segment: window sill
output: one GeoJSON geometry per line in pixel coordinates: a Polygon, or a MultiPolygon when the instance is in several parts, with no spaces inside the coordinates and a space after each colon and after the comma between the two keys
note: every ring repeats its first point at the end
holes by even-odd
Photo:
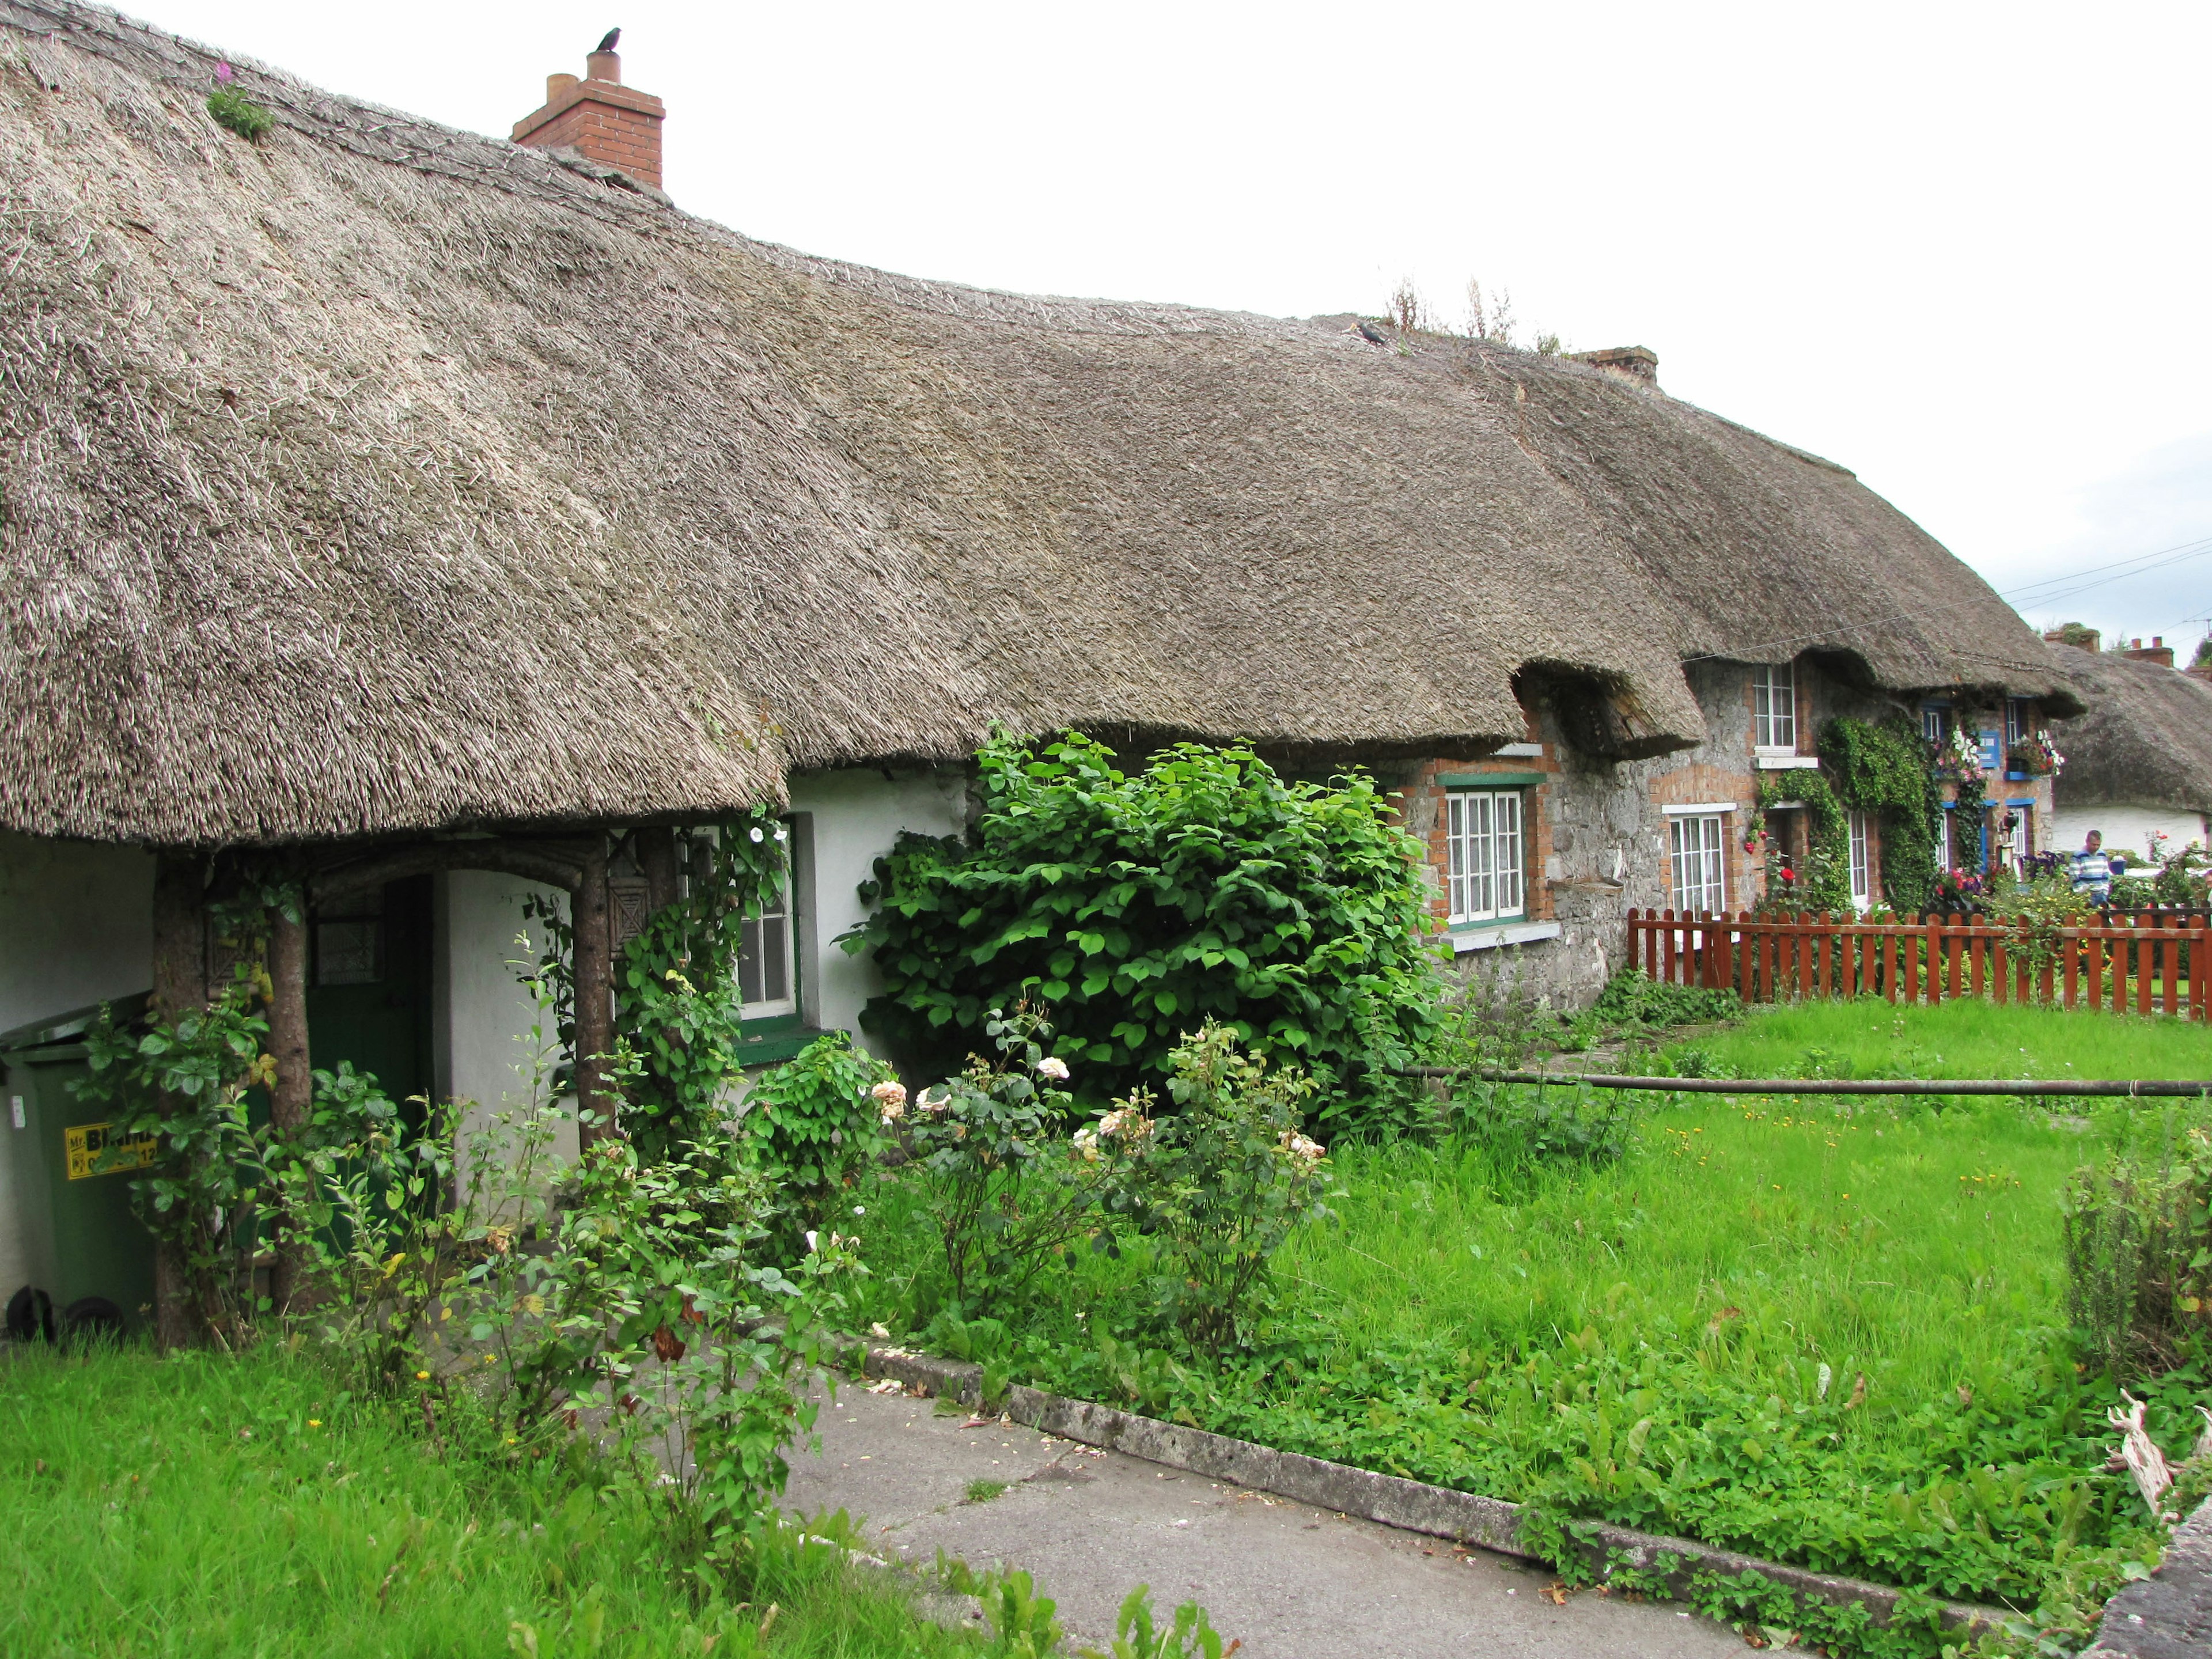
{"type": "Polygon", "coordinates": [[[1556,921],[1460,923],[1451,925],[1451,941],[1455,955],[1558,938],[1561,935],[1561,924],[1556,921]]]}
{"type": "Polygon", "coordinates": [[[1820,763],[1817,757],[1805,756],[1786,753],[1759,753],[1754,756],[1754,769],[1771,771],[1816,769],[1820,763]]]}
{"type": "Polygon", "coordinates": [[[825,1032],[803,1024],[798,1016],[785,1016],[747,1023],[739,1042],[738,1064],[746,1068],[777,1064],[793,1057],[825,1032]]]}

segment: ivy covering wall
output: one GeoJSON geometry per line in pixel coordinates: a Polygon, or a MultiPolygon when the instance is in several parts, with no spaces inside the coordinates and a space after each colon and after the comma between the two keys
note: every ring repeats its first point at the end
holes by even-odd
{"type": "Polygon", "coordinates": [[[1942,826],[1942,797],[1932,769],[1928,744],[1908,718],[1901,715],[1880,724],[1839,717],[1829,720],[1820,736],[1819,749],[1824,763],[1834,778],[1834,793],[1845,807],[1875,814],[1881,829],[1881,876],[1884,893],[1893,908],[1904,915],[1924,912],[1933,898],[1936,878],[1936,849],[1942,826]]]}

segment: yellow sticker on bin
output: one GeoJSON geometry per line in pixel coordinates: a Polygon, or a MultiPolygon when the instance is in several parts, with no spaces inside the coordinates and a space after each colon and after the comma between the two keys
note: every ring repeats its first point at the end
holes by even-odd
{"type": "Polygon", "coordinates": [[[112,1139],[110,1124],[101,1123],[66,1127],[64,1131],[66,1178],[72,1181],[148,1167],[154,1163],[157,1148],[157,1136],[145,1136],[132,1139],[112,1139]]]}

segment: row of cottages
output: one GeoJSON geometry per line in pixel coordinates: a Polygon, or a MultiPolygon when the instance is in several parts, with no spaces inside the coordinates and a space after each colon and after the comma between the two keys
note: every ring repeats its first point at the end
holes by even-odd
{"type": "Polygon", "coordinates": [[[2085,712],[2053,728],[2067,763],[2056,781],[2057,843],[2070,850],[2080,848],[2090,831],[2100,832],[2106,848],[2152,857],[2156,845],[2175,853],[2192,842],[2212,848],[2212,668],[2177,668],[2173,649],[2159,638],[2106,652],[2095,630],[2069,629],[2045,635],[2085,712]]]}
{"type": "MultiPolygon", "coordinates": [[[[786,814],[795,874],[780,910],[755,924],[745,981],[759,1061],[858,1018],[872,970],[830,943],[864,915],[856,890],[898,831],[957,832],[969,812],[968,757],[994,726],[1085,729],[1134,750],[1169,738],[1250,739],[1300,773],[1364,763],[1398,788],[1434,865],[1437,914],[1462,960],[1507,961],[1556,998],[1588,998],[1620,959],[1629,907],[1742,908],[1765,879],[1741,836],[1761,780],[1811,766],[1826,719],[1902,709],[1996,735],[2077,707],[2045,647],[1979,580],[1845,470],[1668,397],[1642,349],[1565,362],[1455,339],[1158,306],[1030,298],[926,283],[792,252],[684,215],[657,190],[660,109],[601,53],[517,129],[532,149],[347,101],[238,58],[235,87],[276,118],[256,143],[209,118],[218,54],[89,7],[46,0],[0,9],[0,131],[8,274],[0,293],[0,1029],[14,1046],[69,1035],[71,1011],[148,991],[171,1010],[208,993],[209,915],[248,852],[287,851],[313,902],[300,936],[279,930],[276,1012],[305,1022],[317,1066],[351,1058],[392,1091],[498,1101],[528,1012],[508,965],[533,894],[573,905],[584,1039],[605,1041],[608,960],[640,916],[677,890],[681,830],[764,802],[786,814]]],[[[2043,836],[2050,786],[2027,779],[1994,803],[2043,836]]],[[[1863,824],[1852,842],[1863,891],[1881,890],[1881,836],[1863,824]]],[[[0,1226],[0,1287],[16,1281],[27,1245],[0,1226]]],[[[34,1178],[29,1140],[0,1128],[18,1182],[34,1178]]]]}

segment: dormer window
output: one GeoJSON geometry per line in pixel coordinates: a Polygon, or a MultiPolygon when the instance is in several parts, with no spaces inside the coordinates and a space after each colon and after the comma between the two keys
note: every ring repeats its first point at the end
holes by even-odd
{"type": "Polygon", "coordinates": [[[1760,753],[1795,754],[1796,746],[1794,665],[1785,664],[1756,665],[1753,671],[1754,749],[1760,753]]]}

